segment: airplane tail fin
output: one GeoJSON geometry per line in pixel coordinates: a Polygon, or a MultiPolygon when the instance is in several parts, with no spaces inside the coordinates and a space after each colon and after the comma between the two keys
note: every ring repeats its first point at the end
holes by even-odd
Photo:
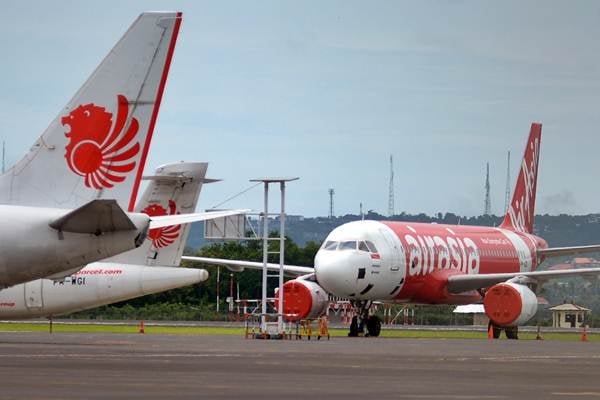
{"type": "Polygon", "coordinates": [[[115,199],[124,210],[133,211],[138,190],[160,105],[181,20],[181,13],[175,12],[142,13],[21,160],[0,177],[0,204],[69,208],[76,208],[94,199],[115,199]]]}
{"type": "MultiPolygon", "coordinates": [[[[213,181],[205,179],[208,163],[192,162],[180,162],[160,166],[154,175],[144,177],[149,183],[136,207],[136,212],[145,213],[152,217],[162,215],[189,214],[195,211],[203,183],[213,181]]],[[[148,233],[144,244],[138,248],[111,258],[113,261],[143,265],[178,266],[185,247],[191,226],[190,224],[184,224],[151,229],[148,233]]]]}
{"type": "Polygon", "coordinates": [[[537,179],[542,125],[539,123],[532,123],[528,140],[513,195],[512,201],[501,225],[502,228],[529,233],[533,232],[537,179]]]}

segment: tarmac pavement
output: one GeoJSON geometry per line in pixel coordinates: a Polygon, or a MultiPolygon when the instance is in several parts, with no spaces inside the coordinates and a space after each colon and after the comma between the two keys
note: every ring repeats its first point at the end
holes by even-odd
{"type": "Polygon", "coordinates": [[[158,399],[181,398],[242,399],[512,399],[585,399],[600,398],[600,343],[590,342],[429,339],[369,338],[333,338],[329,341],[274,341],[246,340],[238,336],[212,336],[25,332],[0,332],[0,399],[158,399]]]}

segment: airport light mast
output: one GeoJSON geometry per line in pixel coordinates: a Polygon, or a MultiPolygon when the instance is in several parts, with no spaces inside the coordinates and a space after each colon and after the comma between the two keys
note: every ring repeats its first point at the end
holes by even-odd
{"type": "Polygon", "coordinates": [[[277,319],[277,334],[283,334],[283,295],[284,273],[285,224],[285,187],[287,182],[298,180],[298,177],[278,177],[276,178],[264,178],[252,179],[251,182],[256,182],[263,183],[264,189],[264,210],[262,214],[263,222],[263,230],[262,234],[263,246],[262,290],[261,303],[261,332],[263,335],[270,334],[268,330],[267,311],[267,283],[269,277],[278,277],[278,296],[277,319]],[[279,240],[279,251],[269,251],[268,246],[269,240],[269,229],[268,225],[269,213],[269,203],[268,199],[269,193],[269,185],[272,183],[279,183],[280,188],[281,206],[279,215],[280,221],[280,227],[279,238],[273,238],[272,240],[279,240]],[[278,254],[279,258],[279,273],[276,275],[269,275],[267,267],[269,254],[278,254]]]}

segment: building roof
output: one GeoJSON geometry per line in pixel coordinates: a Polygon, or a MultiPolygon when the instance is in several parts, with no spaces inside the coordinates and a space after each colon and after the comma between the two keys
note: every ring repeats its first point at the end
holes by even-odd
{"type": "Polygon", "coordinates": [[[577,305],[569,303],[565,303],[549,308],[549,310],[554,311],[584,311],[588,312],[591,311],[590,309],[577,305]]]}
{"type": "Polygon", "coordinates": [[[485,313],[483,304],[470,304],[468,305],[460,305],[455,308],[453,312],[456,313],[466,314],[473,313],[485,313]]]}

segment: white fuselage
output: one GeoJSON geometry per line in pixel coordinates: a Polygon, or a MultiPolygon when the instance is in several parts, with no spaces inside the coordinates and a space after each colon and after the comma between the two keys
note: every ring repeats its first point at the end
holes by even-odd
{"type": "Polygon", "coordinates": [[[144,214],[128,214],[137,229],[103,233],[98,235],[57,231],[49,226],[51,222],[66,214],[69,210],[50,208],[15,206],[0,205],[0,268],[0,286],[6,287],[78,268],[92,262],[100,260],[136,247],[136,239],[140,233],[145,231],[149,223],[149,217],[144,214]]]}
{"type": "Polygon", "coordinates": [[[322,287],[335,296],[357,300],[378,300],[427,304],[468,304],[480,298],[479,293],[471,293],[450,295],[444,292],[442,286],[440,290],[428,289],[442,275],[458,273],[465,274],[481,274],[527,272],[534,270],[539,262],[536,255],[538,249],[547,247],[547,242],[534,235],[498,228],[460,225],[428,224],[413,222],[385,221],[366,221],[351,222],[338,227],[329,234],[315,258],[315,272],[317,280],[322,287]]]}
{"type": "Polygon", "coordinates": [[[0,291],[0,318],[11,319],[61,315],[92,308],[141,296],[201,282],[208,278],[207,270],[177,267],[153,267],[106,262],[97,262],[89,265],[61,281],[55,281],[48,279],[40,279],[7,288],[0,291]]]}

